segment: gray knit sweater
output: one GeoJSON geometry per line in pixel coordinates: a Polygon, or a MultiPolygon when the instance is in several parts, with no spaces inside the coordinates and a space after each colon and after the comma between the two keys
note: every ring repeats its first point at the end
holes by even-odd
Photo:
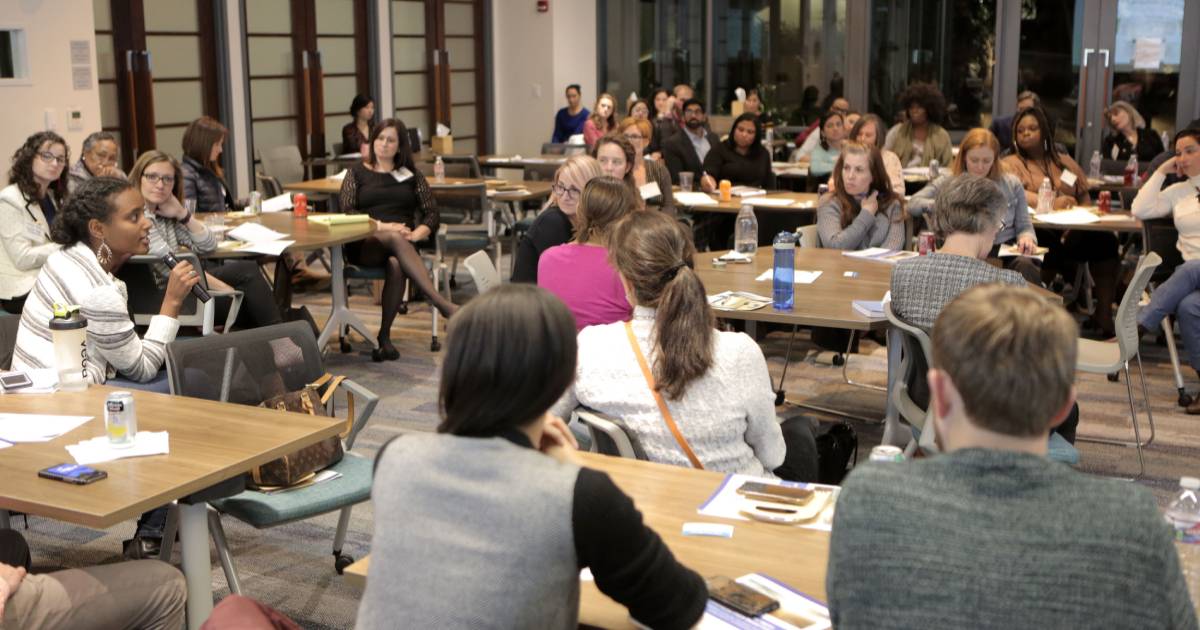
{"type": "Polygon", "coordinates": [[[837,628],[1198,628],[1170,531],[1160,515],[1151,494],[1139,485],[1085,475],[1036,455],[967,448],[934,458],[899,464],[872,463],[856,468],[845,481],[834,518],[827,577],[827,593],[832,618],[837,628]]]}

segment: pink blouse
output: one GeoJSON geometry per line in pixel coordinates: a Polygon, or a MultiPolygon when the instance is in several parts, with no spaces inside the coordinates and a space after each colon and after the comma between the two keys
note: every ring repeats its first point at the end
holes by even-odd
{"type": "Polygon", "coordinates": [[[573,243],[568,243],[547,249],[539,259],[537,280],[539,285],[553,293],[563,301],[575,317],[577,330],[593,325],[613,323],[628,320],[632,311],[617,273],[607,262],[607,248],[573,243]]]}

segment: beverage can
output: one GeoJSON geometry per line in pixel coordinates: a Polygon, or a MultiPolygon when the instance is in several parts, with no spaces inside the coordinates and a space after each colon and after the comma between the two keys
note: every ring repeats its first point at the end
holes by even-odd
{"type": "Polygon", "coordinates": [[[1111,212],[1111,191],[1105,190],[1099,192],[1097,207],[1098,206],[1099,213],[1106,214],[1111,212]]]}
{"type": "Polygon", "coordinates": [[[918,251],[921,256],[925,256],[934,253],[936,245],[934,232],[929,231],[921,231],[918,236],[918,251]]]}
{"type": "Polygon", "coordinates": [[[251,194],[251,200],[250,209],[253,214],[262,214],[262,193],[258,191],[253,191],[251,194]]]}
{"type": "Polygon", "coordinates": [[[878,445],[872,448],[869,457],[869,461],[876,462],[903,462],[905,459],[903,452],[899,447],[888,445],[878,445]]]}
{"type": "Polygon", "coordinates": [[[110,444],[117,447],[128,447],[133,445],[137,431],[137,424],[135,402],[131,393],[127,391],[117,391],[108,395],[105,404],[105,425],[110,444]]]}
{"type": "Polygon", "coordinates": [[[308,213],[307,198],[304,193],[296,193],[293,198],[293,215],[297,218],[306,218],[308,213]]]}

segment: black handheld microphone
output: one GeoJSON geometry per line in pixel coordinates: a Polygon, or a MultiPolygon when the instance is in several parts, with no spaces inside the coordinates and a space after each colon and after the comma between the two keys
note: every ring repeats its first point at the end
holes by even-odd
{"type": "MultiPolygon", "coordinates": [[[[206,303],[211,300],[211,296],[204,287],[197,283],[191,287],[191,293],[200,301],[206,303]]],[[[179,260],[171,252],[167,251],[161,257],[162,261],[168,268],[173,269],[179,264],[179,260]]],[[[201,270],[196,270],[196,273],[201,273],[201,270]]]]}

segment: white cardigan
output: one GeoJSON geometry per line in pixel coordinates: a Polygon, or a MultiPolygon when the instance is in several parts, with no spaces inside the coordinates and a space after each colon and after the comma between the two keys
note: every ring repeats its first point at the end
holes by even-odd
{"type": "Polygon", "coordinates": [[[60,247],[50,240],[49,227],[39,203],[35,201],[27,204],[17,185],[13,184],[0,190],[0,298],[10,299],[26,295],[33,286],[39,271],[47,258],[60,247]]]}

